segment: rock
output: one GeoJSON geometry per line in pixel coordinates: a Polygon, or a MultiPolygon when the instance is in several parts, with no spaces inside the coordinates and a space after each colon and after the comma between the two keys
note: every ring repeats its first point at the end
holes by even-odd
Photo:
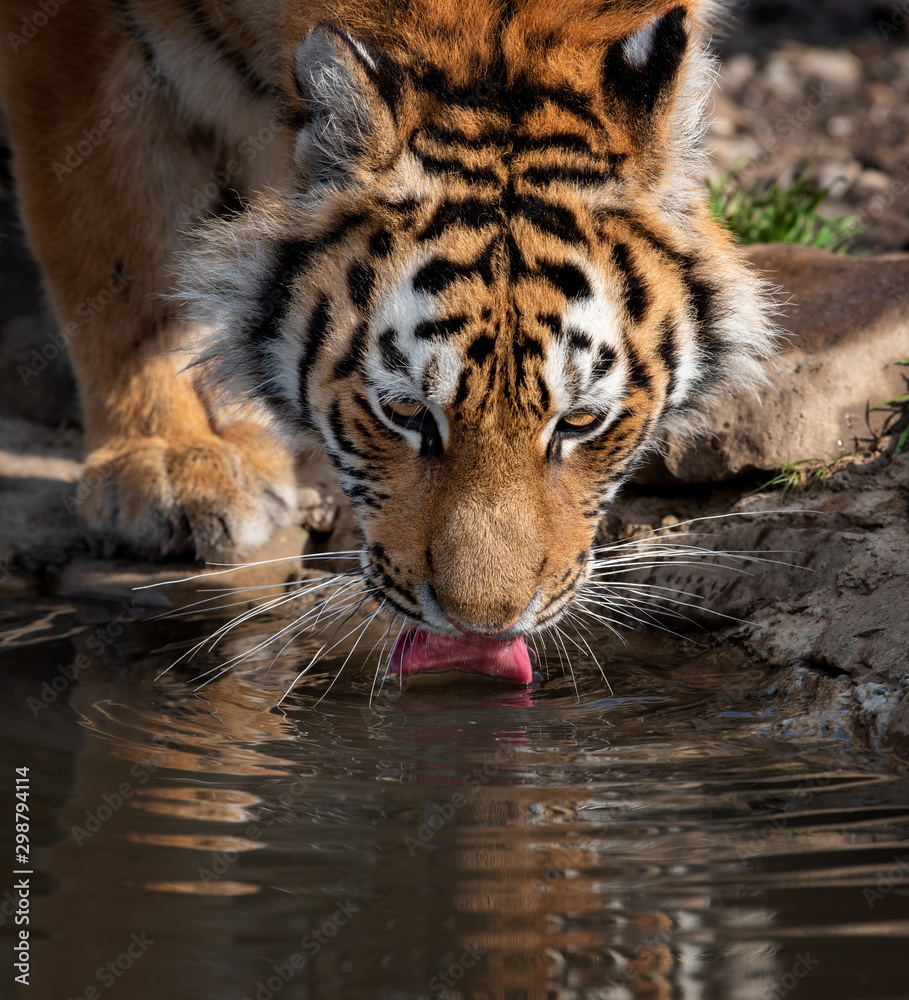
{"type": "Polygon", "coordinates": [[[817,47],[805,47],[799,51],[798,69],[806,77],[823,81],[839,90],[856,87],[862,81],[864,74],[862,63],[856,55],[848,50],[817,47]]]}
{"type": "Polygon", "coordinates": [[[900,702],[890,722],[889,733],[890,740],[895,749],[905,756],[909,756],[909,693],[907,693],[900,702]]]}
{"type": "Polygon", "coordinates": [[[335,524],[340,506],[345,502],[334,471],[327,456],[313,449],[302,454],[298,457],[295,468],[298,485],[298,507],[300,523],[309,530],[321,534],[329,533],[335,524]]]}
{"type": "Polygon", "coordinates": [[[25,576],[39,578],[51,575],[85,547],[75,517],[75,484],[81,469],[81,435],[74,431],[59,431],[19,418],[0,416],[0,487],[3,516],[0,520],[0,592],[19,593],[28,580],[15,574],[24,570],[25,576]]]}
{"type": "Polygon", "coordinates": [[[617,586],[668,588],[655,591],[685,602],[686,606],[668,606],[688,619],[668,618],[664,624],[673,630],[708,629],[715,641],[745,649],[752,663],[772,667],[781,713],[792,712],[792,693],[803,689],[808,676],[816,687],[816,702],[831,725],[839,705],[841,725],[863,742],[896,746],[903,737],[909,752],[909,558],[907,507],[909,503],[909,454],[872,456],[836,474],[822,490],[785,499],[777,492],[730,500],[728,495],[663,497],[631,496],[619,500],[609,518],[610,540],[623,538],[644,519],[651,527],[637,532],[648,552],[661,535],[671,544],[697,546],[730,556],[710,557],[687,549],[681,562],[629,572],[620,566],[617,586]],[[705,519],[653,531],[670,514],[683,520],[700,516],[705,519]]]}
{"type": "MultiPolygon", "coordinates": [[[[124,560],[114,561],[79,557],[69,563],[60,576],[57,589],[61,596],[121,603],[157,610],[184,609],[215,613],[221,605],[239,602],[259,603],[282,593],[285,582],[301,573],[300,557],[308,537],[303,529],[292,527],[280,530],[243,562],[235,567],[204,566],[177,563],[159,564],[124,560]]],[[[233,607],[233,612],[238,613],[242,608],[233,607]]]]}
{"type": "MultiPolygon", "coordinates": [[[[748,248],[748,257],[780,290],[779,299],[787,303],[781,325],[787,337],[780,357],[767,369],[772,384],[756,393],[724,401],[710,420],[714,434],[691,445],[671,438],[666,445],[664,467],[671,479],[688,483],[717,482],[790,463],[839,457],[854,451],[859,440],[872,438],[884,425],[886,413],[870,413],[866,424],[866,410],[905,391],[907,369],[894,363],[909,356],[909,255],[897,254],[868,259],[843,257],[795,245],[770,244],[748,248]]],[[[660,481],[659,462],[648,467],[639,481],[660,481]]]]}

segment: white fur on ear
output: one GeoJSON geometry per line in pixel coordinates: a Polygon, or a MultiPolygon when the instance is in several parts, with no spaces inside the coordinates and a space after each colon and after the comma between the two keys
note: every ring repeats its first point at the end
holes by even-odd
{"type": "Polygon", "coordinates": [[[349,41],[351,47],[355,49],[365,63],[374,71],[378,68],[375,60],[365,45],[347,32],[343,32],[349,41]]]}
{"type": "Polygon", "coordinates": [[[310,118],[297,137],[294,154],[298,175],[305,185],[342,180],[363,165],[364,153],[374,163],[388,153],[388,137],[393,130],[387,95],[381,91],[379,57],[349,33],[324,25],[314,27],[296,49],[294,68],[298,92],[310,118]]]}
{"type": "Polygon", "coordinates": [[[336,178],[349,169],[367,142],[373,126],[366,89],[368,85],[359,59],[371,66],[375,64],[364,47],[347,34],[316,26],[298,46],[294,61],[294,68],[299,94],[311,118],[297,137],[294,156],[301,178],[309,182],[336,178]]]}
{"type": "Polygon", "coordinates": [[[623,56],[630,65],[637,69],[642,69],[652,54],[657,25],[660,19],[654,17],[645,27],[632,34],[623,42],[623,56]]]}

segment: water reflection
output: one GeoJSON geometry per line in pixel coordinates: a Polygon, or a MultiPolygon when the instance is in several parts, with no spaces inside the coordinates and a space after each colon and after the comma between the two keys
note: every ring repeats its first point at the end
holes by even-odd
{"type": "MultiPolygon", "coordinates": [[[[304,646],[269,668],[268,661],[195,692],[185,670],[155,679],[184,639],[179,632],[136,625],[125,641],[92,650],[85,631],[65,639],[70,660],[81,654],[91,662],[53,705],[35,715],[24,709],[43,676],[12,667],[4,718],[19,741],[4,748],[5,759],[27,753],[45,808],[42,893],[35,900],[32,998],[189,998],[212,1000],[291,998],[643,998],[892,997],[902,993],[909,865],[898,875],[909,819],[905,779],[885,763],[857,760],[847,747],[825,740],[779,743],[761,737],[761,719],[720,717],[706,685],[675,679],[656,663],[616,663],[613,685],[624,697],[603,698],[591,669],[578,703],[571,681],[554,680],[527,693],[490,687],[393,691],[369,701],[371,677],[342,679],[321,702],[333,669],[306,680],[278,713],[271,709],[311,650],[304,646]],[[896,865],[889,890],[869,904],[865,891],[896,865]]],[[[62,648],[57,640],[43,667],[52,676],[62,648]]],[[[36,646],[19,643],[33,665],[36,646]]]]}

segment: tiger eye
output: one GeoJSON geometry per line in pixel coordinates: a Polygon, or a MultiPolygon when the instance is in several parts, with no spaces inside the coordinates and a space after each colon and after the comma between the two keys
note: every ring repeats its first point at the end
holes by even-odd
{"type": "Polygon", "coordinates": [[[410,418],[415,416],[425,408],[417,403],[405,401],[391,400],[386,402],[385,407],[396,415],[405,418],[410,418]]]}
{"type": "Polygon", "coordinates": [[[584,428],[592,425],[597,420],[598,416],[596,413],[588,412],[577,412],[565,415],[562,419],[565,423],[572,427],[579,428],[584,428]]]}

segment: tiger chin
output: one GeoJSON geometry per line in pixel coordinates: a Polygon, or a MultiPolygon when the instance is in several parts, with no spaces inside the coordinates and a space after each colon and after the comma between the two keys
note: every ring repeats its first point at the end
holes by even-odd
{"type": "MultiPolygon", "coordinates": [[[[27,230],[62,322],[79,321],[79,304],[116,274],[128,276],[124,292],[69,340],[84,407],[88,453],[83,518],[95,537],[155,557],[241,555],[294,515],[290,454],[315,441],[328,453],[362,530],[362,576],[381,608],[407,622],[409,647],[395,651],[402,672],[473,658],[482,671],[525,681],[529,670],[523,637],[555,624],[587,581],[596,526],[619,488],[663,432],[701,423],[716,395],[756,385],[775,342],[764,290],[705,206],[697,150],[711,63],[704,46],[716,5],[698,0],[339,0],[333,4],[199,1],[191,8],[148,0],[89,0],[64,8],[1,69],[4,99],[27,230]],[[69,174],[54,170],[64,150],[95,128],[103,138],[69,174]],[[219,407],[225,393],[246,410],[240,422],[219,407]],[[190,371],[177,347],[199,352],[190,371]]],[[[4,28],[13,32],[28,4],[7,3],[4,28]]]]}

